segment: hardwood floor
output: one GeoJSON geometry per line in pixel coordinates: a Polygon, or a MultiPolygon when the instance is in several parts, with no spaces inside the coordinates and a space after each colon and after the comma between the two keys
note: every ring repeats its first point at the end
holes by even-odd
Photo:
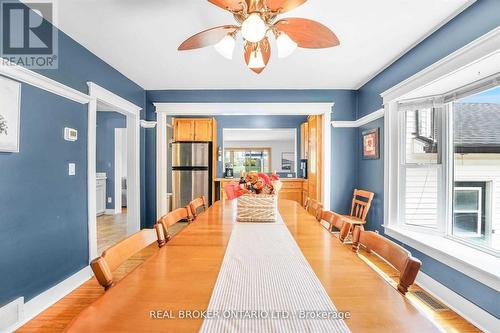
{"type": "MultiPolygon", "coordinates": [[[[445,306],[444,310],[435,311],[428,305],[415,295],[415,292],[423,292],[430,296],[420,287],[416,284],[414,284],[409,288],[409,292],[405,296],[416,306],[421,309],[426,313],[446,332],[475,333],[483,332],[477,328],[452,310],[445,306]]],[[[396,288],[399,277],[399,272],[394,268],[388,264],[382,259],[373,253],[368,253],[362,249],[360,249],[359,255],[367,264],[381,275],[396,288]]],[[[442,305],[437,299],[436,301],[442,305]]]]}
{"type": "Polygon", "coordinates": [[[127,209],[123,209],[121,214],[111,215],[102,215],[97,217],[97,243],[98,253],[101,253],[110,246],[115,244],[127,236],[127,209]]]}
{"type": "MultiPolygon", "coordinates": [[[[53,333],[62,332],[72,319],[104,293],[104,292],[94,277],[19,329],[17,332],[35,333],[53,333]]],[[[411,288],[407,296],[414,304],[424,310],[432,320],[433,320],[446,332],[474,333],[481,331],[469,323],[459,315],[449,309],[443,310],[438,312],[434,311],[427,305],[415,296],[414,292],[423,290],[418,286],[414,284],[411,288]]],[[[377,256],[371,253],[361,250],[360,257],[371,267],[385,277],[388,282],[396,286],[398,275],[397,271],[377,256]]],[[[158,250],[156,244],[153,244],[137,254],[120,266],[114,274],[119,279],[138,266],[158,250]]],[[[172,232],[173,235],[184,228],[186,224],[177,224],[172,232]]]]}

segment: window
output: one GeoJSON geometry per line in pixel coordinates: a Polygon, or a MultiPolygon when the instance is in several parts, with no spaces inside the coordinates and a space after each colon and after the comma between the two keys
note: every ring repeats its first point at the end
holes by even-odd
{"type": "Polygon", "coordinates": [[[485,235],[485,183],[461,182],[455,182],[454,189],[453,218],[452,235],[459,237],[484,239],[485,235]]]}
{"type": "Polygon", "coordinates": [[[398,183],[399,193],[397,209],[398,225],[409,229],[441,234],[449,238],[500,255],[500,129],[500,86],[472,95],[463,94],[461,98],[434,97],[424,101],[398,103],[399,133],[400,137],[398,183]]]}
{"type": "Polygon", "coordinates": [[[230,163],[233,167],[233,171],[236,176],[242,172],[248,172],[252,171],[269,173],[271,168],[271,148],[227,148],[225,151],[225,164],[230,163]]]}
{"type": "Polygon", "coordinates": [[[437,229],[438,212],[438,186],[441,176],[441,166],[437,133],[435,129],[435,125],[438,113],[434,108],[420,108],[410,107],[401,114],[404,131],[404,158],[401,165],[400,173],[400,177],[406,180],[402,185],[402,191],[404,194],[404,202],[402,206],[404,210],[403,220],[406,225],[423,227],[433,229],[437,229]]]}

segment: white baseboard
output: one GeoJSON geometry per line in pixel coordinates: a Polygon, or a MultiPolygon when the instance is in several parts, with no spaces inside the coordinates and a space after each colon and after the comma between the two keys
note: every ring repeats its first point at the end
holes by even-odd
{"type": "Polygon", "coordinates": [[[495,332],[500,326],[500,320],[476,305],[461,296],[424,273],[419,272],[416,279],[416,283],[423,289],[461,316],[481,330],[485,332],[495,332]]]}
{"type": "Polygon", "coordinates": [[[82,269],[68,278],[37,296],[24,304],[24,309],[21,321],[17,323],[12,327],[7,330],[8,333],[16,330],[64,297],[89,279],[93,276],[90,266],[87,266],[82,269]]]}
{"type": "Polygon", "coordinates": [[[116,209],[106,209],[105,211],[105,215],[114,215],[119,214],[114,210],[116,209]]]}

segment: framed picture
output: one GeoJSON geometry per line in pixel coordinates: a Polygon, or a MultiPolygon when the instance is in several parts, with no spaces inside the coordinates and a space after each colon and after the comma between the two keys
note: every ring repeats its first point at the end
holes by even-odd
{"type": "Polygon", "coordinates": [[[294,171],[293,168],[295,156],[296,155],[292,152],[284,152],[282,153],[281,168],[282,170],[287,171],[293,172],[294,171]]]}
{"type": "Polygon", "coordinates": [[[363,144],[363,159],[380,159],[379,146],[379,136],[380,128],[374,129],[362,132],[363,144]]]}
{"type": "Polygon", "coordinates": [[[17,82],[0,76],[0,152],[19,152],[20,115],[20,110],[21,84],[17,82]]]}

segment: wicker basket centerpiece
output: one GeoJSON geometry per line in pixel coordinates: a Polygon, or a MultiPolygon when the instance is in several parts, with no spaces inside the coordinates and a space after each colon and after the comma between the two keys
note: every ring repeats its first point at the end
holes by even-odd
{"type": "Polygon", "coordinates": [[[237,221],[242,222],[277,222],[277,196],[282,186],[279,176],[275,172],[270,176],[263,173],[250,172],[245,175],[242,172],[239,184],[235,182],[230,183],[225,186],[226,196],[230,200],[237,198],[237,221]]]}
{"type": "Polygon", "coordinates": [[[277,195],[273,194],[246,194],[238,197],[237,208],[237,221],[242,222],[277,222],[277,195]]]}

